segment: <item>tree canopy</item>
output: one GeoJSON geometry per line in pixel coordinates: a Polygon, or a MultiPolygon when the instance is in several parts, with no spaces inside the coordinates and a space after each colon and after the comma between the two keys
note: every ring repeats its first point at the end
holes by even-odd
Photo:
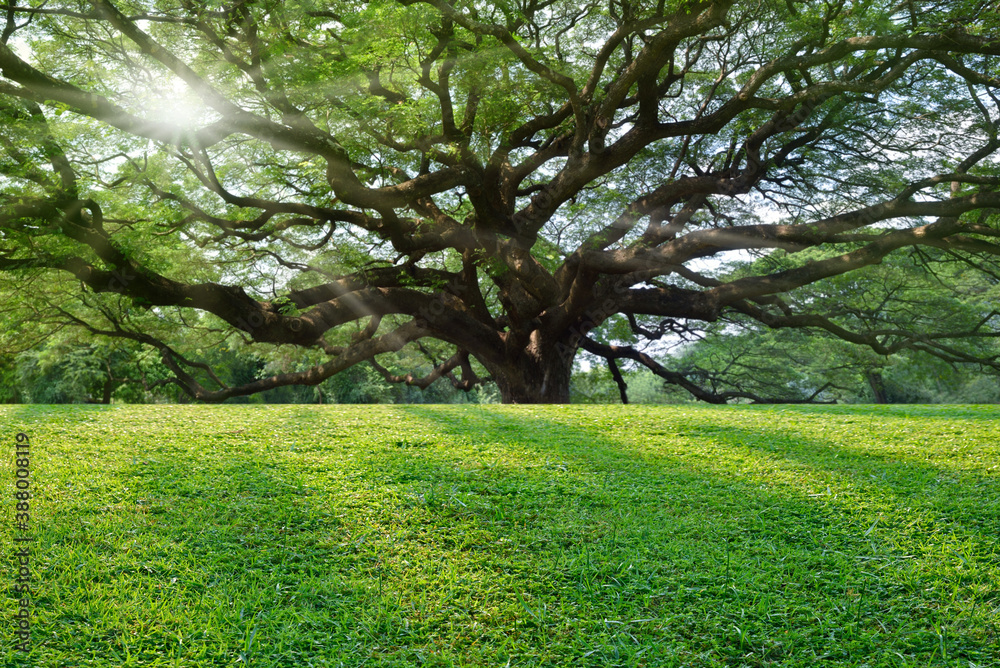
{"type": "Polygon", "coordinates": [[[294,384],[315,384],[362,363],[393,382],[424,386],[441,377],[466,390],[492,378],[506,402],[567,402],[573,359],[580,349],[609,360],[631,359],[707,401],[734,398],[695,373],[664,368],[642,349],[643,341],[735,323],[773,329],[808,329],[882,355],[915,350],[953,362],[1000,368],[992,342],[998,335],[1000,148],[1000,15],[993,1],[806,0],[609,2],[390,0],[374,2],[53,0],[0,4],[0,290],[7,296],[0,318],[40,332],[70,327],[156,351],[171,383],[198,400],[217,401],[294,384]],[[946,326],[893,307],[868,318],[858,295],[918,274],[976,289],[946,326]],[[238,344],[293,358],[281,371],[230,382],[212,370],[210,351],[238,344]],[[425,376],[401,370],[386,357],[403,349],[434,364],[425,376]],[[936,272],[944,262],[963,271],[936,272]]]}

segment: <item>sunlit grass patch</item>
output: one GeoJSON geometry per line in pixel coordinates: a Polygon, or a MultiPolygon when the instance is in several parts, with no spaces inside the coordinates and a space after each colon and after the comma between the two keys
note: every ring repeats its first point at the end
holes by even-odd
{"type": "MultiPolygon", "coordinates": [[[[32,653],[26,657],[12,652],[12,623],[2,629],[7,665],[57,666],[504,666],[812,666],[991,666],[1000,664],[1000,412],[994,408],[734,408],[359,406],[151,407],[0,408],[9,436],[22,429],[32,434],[36,587],[32,653]]],[[[5,504],[3,530],[10,545],[12,506],[5,504]]],[[[1,577],[13,580],[11,561],[6,560],[1,577]]]]}

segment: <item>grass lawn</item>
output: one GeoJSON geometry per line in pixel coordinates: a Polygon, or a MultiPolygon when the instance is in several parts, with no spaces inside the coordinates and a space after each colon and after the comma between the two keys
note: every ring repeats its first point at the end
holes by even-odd
{"type": "Polygon", "coordinates": [[[225,406],[0,407],[1,438],[7,450],[2,486],[2,665],[47,668],[141,666],[939,666],[1000,667],[1000,407],[779,407],[225,406]],[[25,655],[14,648],[14,438],[18,430],[30,433],[34,594],[32,649],[25,655]]]}

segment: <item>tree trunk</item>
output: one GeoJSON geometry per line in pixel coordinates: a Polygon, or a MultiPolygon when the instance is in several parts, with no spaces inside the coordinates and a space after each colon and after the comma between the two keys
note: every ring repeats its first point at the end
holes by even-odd
{"type": "Polygon", "coordinates": [[[866,379],[874,395],[875,403],[880,404],[887,404],[888,400],[883,377],[880,371],[876,370],[870,370],[865,372],[866,379]]]}
{"type": "Polygon", "coordinates": [[[570,385],[575,349],[562,342],[543,346],[537,331],[532,333],[529,344],[519,350],[509,350],[506,359],[486,365],[500,390],[502,402],[506,404],[559,404],[570,403],[570,385]]]}
{"type": "Polygon", "coordinates": [[[104,384],[103,388],[103,392],[101,402],[102,404],[109,405],[111,402],[113,391],[115,388],[115,381],[111,379],[107,379],[104,384]]]}

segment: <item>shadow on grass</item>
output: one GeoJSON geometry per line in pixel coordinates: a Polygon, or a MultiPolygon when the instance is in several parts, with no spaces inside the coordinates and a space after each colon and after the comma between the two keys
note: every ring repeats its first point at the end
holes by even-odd
{"type": "MultiPolygon", "coordinates": [[[[273,443],[246,445],[239,430],[221,430],[211,446],[183,448],[168,442],[143,449],[139,457],[110,463],[130,485],[114,507],[104,500],[87,511],[92,527],[62,526],[82,542],[67,541],[55,569],[83,568],[78,593],[46,599],[45,608],[56,613],[60,642],[79,642],[143,658],[178,656],[206,667],[244,662],[254,665],[420,665],[561,665],[805,665],[818,658],[844,665],[895,665],[895,651],[926,666],[1000,659],[986,623],[999,598],[994,585],[966,607],[973,582],[957,580],[938,589],[943,571],[932,554],[914,571],[910,552],[872,545],[889,527],[869,528],[879,512],[905,513],[920,498],[894,492],[906,477],[940,477],[948,471],[929,464],[909,463],[772,425],[756,429],[715,423],[712,412],[664,413],[664,419],[633,419],[652,439],[641,445],[604,411],[568,410],[555,419],[527,410],[406,406],[334,413],[326,407],[264,414],[246,438],[265,438],[291,419],[310,426],[296,437],[303,448],[276,450],[273,443]],[[375,440],[354,444],[318,427],[347,415],[359,425],[369,412],[378,416],[375,440]],[[796,475],[833,487],[833,494],[812,496],[796,475]],[[655,439],[681,439],[669,448],[658,448],[655,439]]],[[[968,527],[968,540],[986,540],[968,527]]]]}
{"type": "MultiPolygon", "coordinates": [[[[838,415],[863,420],[874,418],[936,418],[952,420],[996,422],[997,416],[997,406],[986,404],[966,404],[962,405],[952,404],[868,404],[866,405],[799,405],[783,408],[783,410],[792,411],[802,414],[823,415],[838,415]]],[[[769,406],[744,406],[740,409],[774,410],[769,406]]]]}
{"type": "MultiPolygon", "coordinates": [[[[402,412],[438,424],[443,431],[501,435],[497,447],[531,452],[547,464],[507,472],[508,481],[520,477],[529,488],[563,478],[558,493],[565,496],[547,517],[556,517],[560,508],[577,508],[578,529],[589,523],[604,526],[595,532],[657,554],[657,558],[689,560],[688,582],[699,567],[711,578],[719,578],[721,560],[726,559],[725,573],[746,588],[808,587],[819,593],[812,601],[817,611],[851,607],[851,596],[875,595],[884,610],[928,609],[940,626],[942,617],[1000,603],[995,579],[1000,567],[998,543],[998,485],[994,479],[858,445],[811,437],[775,425],[745,428],[717,424],[718,413],[691,413],[671,424],[631,421],[690,441],[688,450],[710,452],[712,456],[691,457],[683,448],[664,451],[632,445],[633,438],[533,416],[529,407],[457,414],[450,410],[408,405],[402,412]],[[661,530],[652,532],[644,524],[659,524],[661,530]],[[651,538],[670,549],[658,551],[651,538]]],[[[983,658],[984,638],[991,638],[989,657],[1000,658],[995,629],[986,635],[971,621],[958,624],[952,657],[983,658]]],[[[903,615],[895,620],[924,652],[936,652],[927,617],[903,615]]],[[[580,416],[570,410],[563,418],[569,421],[580,416]]]]}
{"type": "MultiPolygon", "coordinates": [[[[654,448],[635,447],[634,438],[577,427],[531,416],[529,411],[465,413],[457,430],[453,411],[407,405],[399,410],[438,425],[443,431],[458,434],[467,432],[504,434],[498,445],[513,443],[548,459],[571,460],[591,467],[597,462],[605,472],[626,471],[655,462],[668,475],[692,474],[731,483],[739,478],[739,468],[732,463],[749,455],[760,461],[769,460],[797,465],[804,475],[827,472],[843,483],[859,489],[881,488],[886,494],[910,502],[916,497],[923,503],[951,499],[955,492],[990,499],[999,497],[1000,479],[984,475],[988,461],[979,470],[936,464],[913,446],[908,453],[856,444],[860,437],[873,441],[885,438],[885,434],[872,431],[868,414],[860,415],[857,408],[841,409],[823,407],[822,414],[854,417],[845,424],[859,423],[861,428],[845,431],[839,440],[804,435],[801,431],[771,425],[749,428],[717,424],[712,413],[690,413],[670,424],[643,422],[656,435],[685,440],[688,448],[672,448],[664,456],[654,448]],[[726,453],[721,462],[695,454],[706,447],[726,453]]],[[[890,406],[883,412],[900,417],[929,414],[954,419],[954,414],[931,407],[907,407],[897,410],[890,406]]],[[[996,410],[978,411],[968,407],[977,417],[995,424],[996,410]]],[[[964,458],[959,447],[954,458],[964,458]]],[[[795,409],[808,416],[813,411],[795,409]]]]}
{"type": "Polygon", "coordinates": [[[165,431],[111,441],[100,436],[136,427],[115,421],[114,407],[43,408],[8,411],[4,416],[27,425],[34,438],[40,495],[34,503],[36,545],[35,642],[23,665],[96,666],[236,665],[300,666],[305,656],[326,655],[332,662],[352,655],[358,641],[323,651],[321,639],[339,633],[345,638],[357,632],[353,609],[367,605],[373,598],[358,577],[326,569],[331,544],[339,543],[337,518],[310,497],[320,492],[306,485],[296,471],[264,448],[248,448],[240,430],[217,425],[212,438],[202,438],[183,424],[183,412],[157,411],[165,431]],[[90,455],[99,450],[102,458],[95,462],[90,455]],[[72,431],[83,422],[87,429],[72,431]]]}

